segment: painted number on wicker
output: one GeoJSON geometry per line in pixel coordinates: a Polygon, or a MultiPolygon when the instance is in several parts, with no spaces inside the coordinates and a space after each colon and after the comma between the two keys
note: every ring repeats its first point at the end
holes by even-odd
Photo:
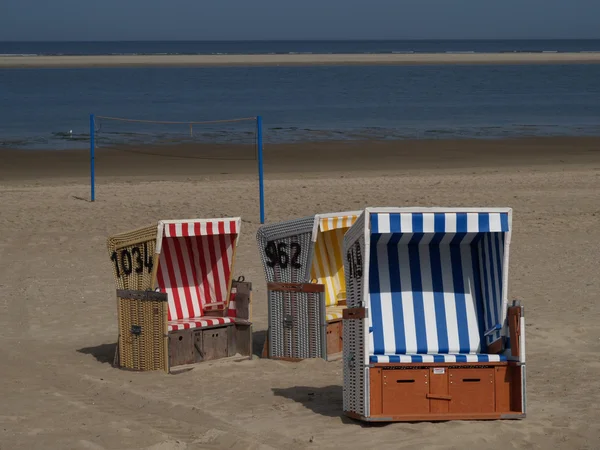
{"type": "Polygon", "coordinates": [[[353,249],[347,253],[347,258],[349,269],[349,278],[362,278],[363,273],[362,264],[362,257],[361,253],[360,244],[356,242],[353,249]]]}
{"type": "Polygon", "coordinates": [[[139,274],[143,272],[145,267],[150,274],[153,267],[153,257],[148,252],[148,248],[147,243],[144,243],[142,248],[135,246],[131,248],[131,251],[126,248],[121,250],[119,255],[116,251],[112,253],[111,258],[114,264],[117,277],[120,278],[122,274],[129,275],[134,271],[139,274]]]}
{"type": "Polygon", "coordinates": [[[302,266],[298,261],[302,250],[300,243],[290,243],[291,257],[288,254],[288,247],[286,243],[281,243],[277,244],[273,241],[269,241],[265,249],[265,254],[267,257],[267,263],[270,267],[274,267],[278,265],[283,269],[287,268],[290,263],[293,268],[300,269],[302,266]]]}

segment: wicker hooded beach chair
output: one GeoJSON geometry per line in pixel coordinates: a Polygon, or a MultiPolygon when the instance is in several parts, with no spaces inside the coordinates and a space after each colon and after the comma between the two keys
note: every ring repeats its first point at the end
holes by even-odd
{"type": "Polygon", "coordinates": [[[435,420],[525,418],[525,345],[523,309],[517,302],[509,306],[507,298],[509,248],[511,236],[512,210],[508,208],[367,208],[346,234],[344,242],[348,309],[344,310],[344,390],[343,409],[348,416],[365,421],[431,421],[435,420]]]}
{"type": "Polygon", "coordinates": [[[117,289],[119,325],[119,341],[115,361],[121,367],[137,370],[168,370],[175,366],[237,355],[251,356],[252,342],[252,330],[250,314],[251,283],[233,279],[233,269],[241,222],[240,218],[218,219],[164,220],[155,225],[112,236],[107,242],[117,289]]]}
{"type": "Polygon", "coordinates": [[[342,311],[346,306],[343,255],[343,235],[356,219],[358,212],[341,212],[312,216],[263,226],[258,229],[257,240],[267,280],[269,308],[269,328],[264,355],[273,358],[298,359],[319,357],[329,359],[342,353],[342,311]]]}

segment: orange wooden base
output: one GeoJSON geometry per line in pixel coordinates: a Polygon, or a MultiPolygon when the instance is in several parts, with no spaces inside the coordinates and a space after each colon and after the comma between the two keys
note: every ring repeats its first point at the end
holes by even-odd
{"type": "Polygon", "coordinates": [[[525,417],[521,397],[521,366],[511,363],[472,363],[459,364],[453,363],[433,364],[378,364],[369,369],[370,395],[370,417],[363,417],[351,412],[347,413],[348,416],[367,421],[429,421],[515,419],[525,417]]]}
{"type": "Polygon", "coordinates": [[[342,339],[343,335],[343,322],[341,319],[327,323],[326,333],[327,347],[327,356],[337,354],[343,351],[343,343],[342,339]]]}

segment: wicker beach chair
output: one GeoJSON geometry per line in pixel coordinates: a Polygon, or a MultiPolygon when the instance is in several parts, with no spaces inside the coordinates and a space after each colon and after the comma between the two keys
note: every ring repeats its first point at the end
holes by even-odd
{"type": "Polygon", "coordinates": [[[260,227],[256,235],[267,281],[269,309],[269,330],[263,355],[273,358],[294,359],[315,358],[331,359],[342,352],[342,312],[346,305],[343,257],[343,237],[358,215],[358,211],[322,214],[260,227]]]}
{"type": "Polygon", "coordinates": [[[455,209],[447,208],[367,208],[344,237],[348,310],[344,310],[344,387],[343,410],[348,416],[365,421],[427,421],[461,419],[515,419],[525,417],[525,345],[523,309],[517,301],[509,307],[507,299],[508,263],[513,211],[508,208],[455,209]]]}
{"type": "Polygon", "coordinates": [[[172,367],[236,355],[251,356],[252,344],[252,328],[250,312],[251,294],[251,283],[233,279],[233,269],[241,222],[240,218],[219,219],[165,220],[154,225],[109,237],[108,245],[117,291],[119,326],[119,341],[115,361],[118,366],[136,370],[168,370],[172,367]]]}

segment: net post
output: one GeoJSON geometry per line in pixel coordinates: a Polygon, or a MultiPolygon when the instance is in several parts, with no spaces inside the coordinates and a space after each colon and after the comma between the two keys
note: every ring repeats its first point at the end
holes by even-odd
{"type": "Polygon", "coordinates": [[[95,202],[95,121],[94,114],[90,114],[90,176],[91,202],[95,202]]]}
{"type": "Polygon", "coordinates": [[[257,143],[258,165],[259,187],[260,216],[260,223],[264,225],[265,219],[264,196],[264,189],[263,166],[263,148],[262,125],[262,119],[261,115],[256,117],[257,133],[257,143]]]}

